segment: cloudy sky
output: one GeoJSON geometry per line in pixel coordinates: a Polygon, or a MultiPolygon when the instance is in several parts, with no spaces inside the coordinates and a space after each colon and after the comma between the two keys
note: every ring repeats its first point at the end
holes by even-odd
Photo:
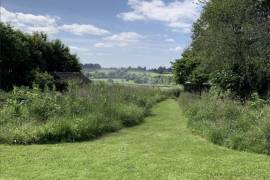
{"type": "Polygon", "coordinates": [[[70,47],[71,51],[79,56],[82,63],[98,63],[106,67],[147,66],[145,67],[170,66],[170,61],[180,57],[183,50],[190,42],[191,31],[192,23],[199,17],[201,9],[196,0],[88,0],[6,0],[1,0],[1,22],[9,22],[12,26],[26,32],[41,31],[48,33],[51,39],[59,38],[70,47]]]}

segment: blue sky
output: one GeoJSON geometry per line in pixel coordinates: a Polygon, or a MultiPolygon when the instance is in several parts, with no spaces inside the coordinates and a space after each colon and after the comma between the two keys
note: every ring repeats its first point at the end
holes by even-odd
{"type": "Polygon", "coordinates": [[[182,52],[190,43],[191,29],[191,25],[199,16],[201,9],[196,0],[88,0],[77,0],[75,1],[69,0],[1,0],[1,21],[10,23],[14,27],[26,32],[41,31],[48,33],[51,39],[58,38],[68,45],[73,53],[78,55],[82,63],[98,63],[105,67],[116,67],[139,66],[153,67],[164,66],[170,66],[170,61],[180,57],[182,52]]]}

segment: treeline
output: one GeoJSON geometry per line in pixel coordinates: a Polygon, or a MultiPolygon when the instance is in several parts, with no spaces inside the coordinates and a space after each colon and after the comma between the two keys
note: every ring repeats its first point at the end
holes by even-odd
{"type": "Polygon", "coordinates": [[[161,74],[168,74],[172,73],[172,68],[170,67],[168,68],[164,66],[161,66],[157,68],[153,68],[148,71],[150,71],[161,74]]]}
{"type": "Polygon", "coordinates": [[[84,64],[83,63],[82,68],[95,70],[100,69],[102,68],[100,64],[96,64],[86,63],[88,64],[84,64]]]}
{"type": "MultiPolygon", "coordinates": [[[[160,66],[157,68],[152,68],[148,69],[145,67],[137,66],[139,67],[129,67],[126,69],[130,70],[143,71],[149,71],[161,74],[165,74],[172,73],[172,68],[168,67],[170,68],[168,68],[164,66],[160,66]]],[[[125,68],[121,68],[124,69],[125,69],[125,68]]]]}
{"type": "Polygon", "coordinates": [[[173,64],[173,70],[176,82],[181,84],[187,81],[200,85],[206,82],[210,82],[214,86],[222,92],[229,92],[235,97],[239,97],[242,99],[247,99],[254,93],[258,93],[260,97],[269,98],[270,78],[270,0],[246,0],[242,1],[230,0],[211,0],[204,5],[204,9],[200,18],[193,26],[192,44],[187,48],[183,54],[181,59],[176,60],[173,64]]]}
{"type": "MultiPolygon", "coordinates": [[[[113,67],[105,68],[103,69],[116,70],[120,69],[123,70],[128,70],[143,71],[147,71],[147,68],[145,67],[137,66],[139,67],[134,67],[128,66],[130,67],[113,67]]],[[[88,63],[84,64],[81,66],[85,69],[100,69],[104,68],[99,64],[95,64],[88,63]]]]}
{"type": "Polygon", "coordinates": [[[81,70],[78,57],[70,52],[69,48],[65,45],[59,40],[49,40],[46,34],[42,33],[38,33],[28,34],[14,29],[9,25],[0,22],[0,89],[9,90],[13,88],[13,86],[30,86],[36,82],[52,81],[51,72],[59,71],[62,72],[77,72],[81,70]]]}

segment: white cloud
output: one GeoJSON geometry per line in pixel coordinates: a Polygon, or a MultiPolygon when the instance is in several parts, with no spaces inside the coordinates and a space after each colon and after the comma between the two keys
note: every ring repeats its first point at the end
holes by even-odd
{"type": "Polygon", "coordinates": [[[95,35],[100,36],[110,34],[110,32],[108,30],[102,29],[90,24],[73,24],[69,25],[64,25],[59,27],[59,29],[65,31],[70,32],[76,35],[95,35]]]}
{"type": "Polygon", "coordinates": [[[54,17],[46,15],[35,15],[31,14],[23,13],[12,12],[7,10],[3,7],[0,7],[1,19],[2,22],[10,24],[16,28],[27,32],[40,31],[48,33],[56,33],[58,32],[57,25],[57,21],[61,18],[57,17],[54,17]]]}
{"type": "Polygon", "coordinates": [[[169,38],[164,40],[167,42],[175,42],[175,40],[171,38],[169,38]]]}
{"type": "Polygon", "coordinates": [[[127,46],[133,43],[139,42],[140,40],[144,38],[143,36],[135,32],[121,32],[123,33],[116,34],[109,36],[103,38],[103,42],[97,43],[94,46],[94,47],[99,48],[106,48],[118,46],[118,47],[122,47],[127,46]]]}
{"type": "Polygon", "coordinates": [[[120,18],[125,21],[151,20],[159,21],[165,23],[167,26],[178,29],[185,33],[190,32],[192,27],[192,23],[199,17],[200,13],[200,5],[198,5],[198,0],[187,0],[179,1],[177,0],[173,2],[167,4],[161,0],[153,0],[149,1],[143,0],[129,0],[128,3],[132,10],[133,11],[121,13],[117,15],[120,18]]]}
{"type": "Polygon", "coordinates": [[[113,47],[113,45],[109,43],[98,43],[94,44],[94,47],[99,48],[106,48],[113,47]]]}
{"type": "Polygon", "coordinates": [[[143,36],[135,32],[122,32],[122,33],[111,35],[113,36],[110,36],[103,38],[104,40],[109,41],[124,43],[134,42],[138,42],[139,40],[143,38],[143,36]]]}
{"type": "Polygon", "coordinates": [[[73,51],[87,52],[89,51],[89,49],[81,47],[73,46],[69,46],[69,48],[73,51]]]}
{"type": "Polygon", "coordinates": [[[177,52],[182,53],[184,49],[182,47],[178,46],[174,48],[171,48],[168,50],[177,52]]]}
{"type": "Polygon", "coordinates": [[[99,52],[95,53],[96,56],[104,56],[109,55],[109,53],[99,52]]]}
{"type": "Polygon", "coordinates": [[[26,32],[36,32],[36,31],[48,33],[56,33],[60,31],[63,31],[70,32],[76,35],[98,35],[96,36],[107,35],[111,33],[107,30],[103,29],[90,24],[70,24],[59,25],[58,20],[59,22],[60,18],[47,15],[37,15],[26,13],[17,12],[13,12],[9,11],[3,7],[0,6],[1,20],[2,22],[7,23],[8,23],[16,28],[26,32]]]}

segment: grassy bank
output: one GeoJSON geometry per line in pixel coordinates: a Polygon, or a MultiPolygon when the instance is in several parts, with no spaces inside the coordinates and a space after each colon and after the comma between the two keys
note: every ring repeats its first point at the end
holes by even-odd
{"type": "Polygon", "coordinates": [[[243,104],[239,102],[224,98],[222,99],[205,94],[201,98],[197,96],[185,93],[180,96],[179,101],[180,104],[183,109],[188,120],[188,127],[192,129],[195,133],[199,134],[208,139],[213,143],[225,146],[234,149],[259,153],[270,154],[270,106],[263,103],[263,101],[255,97],[250,101],[243,104]]]}
{"type": "Polygon", "coordinates": [[[84,87],[71,86],[69,91],[62,94],[56,91],[51,91],[47,90],[43,91],[37,88],[32,89],[22,88],[15,88],[12,93],[1,93],[0,112],[0,143],[19,144],[44,143],[51,143],[67,141],[68,142],[78,141],[91,139],[99,136],[105,133],[116,131],[126,126],[132,126],[138,124],[143,121],[143,118],[149,114],[149,109],[156,103],[165,98],[165,94],[158,89],[142,87],[129,87],[117,85],[107,85],[102,83],[88,85],[84,87]]]}

